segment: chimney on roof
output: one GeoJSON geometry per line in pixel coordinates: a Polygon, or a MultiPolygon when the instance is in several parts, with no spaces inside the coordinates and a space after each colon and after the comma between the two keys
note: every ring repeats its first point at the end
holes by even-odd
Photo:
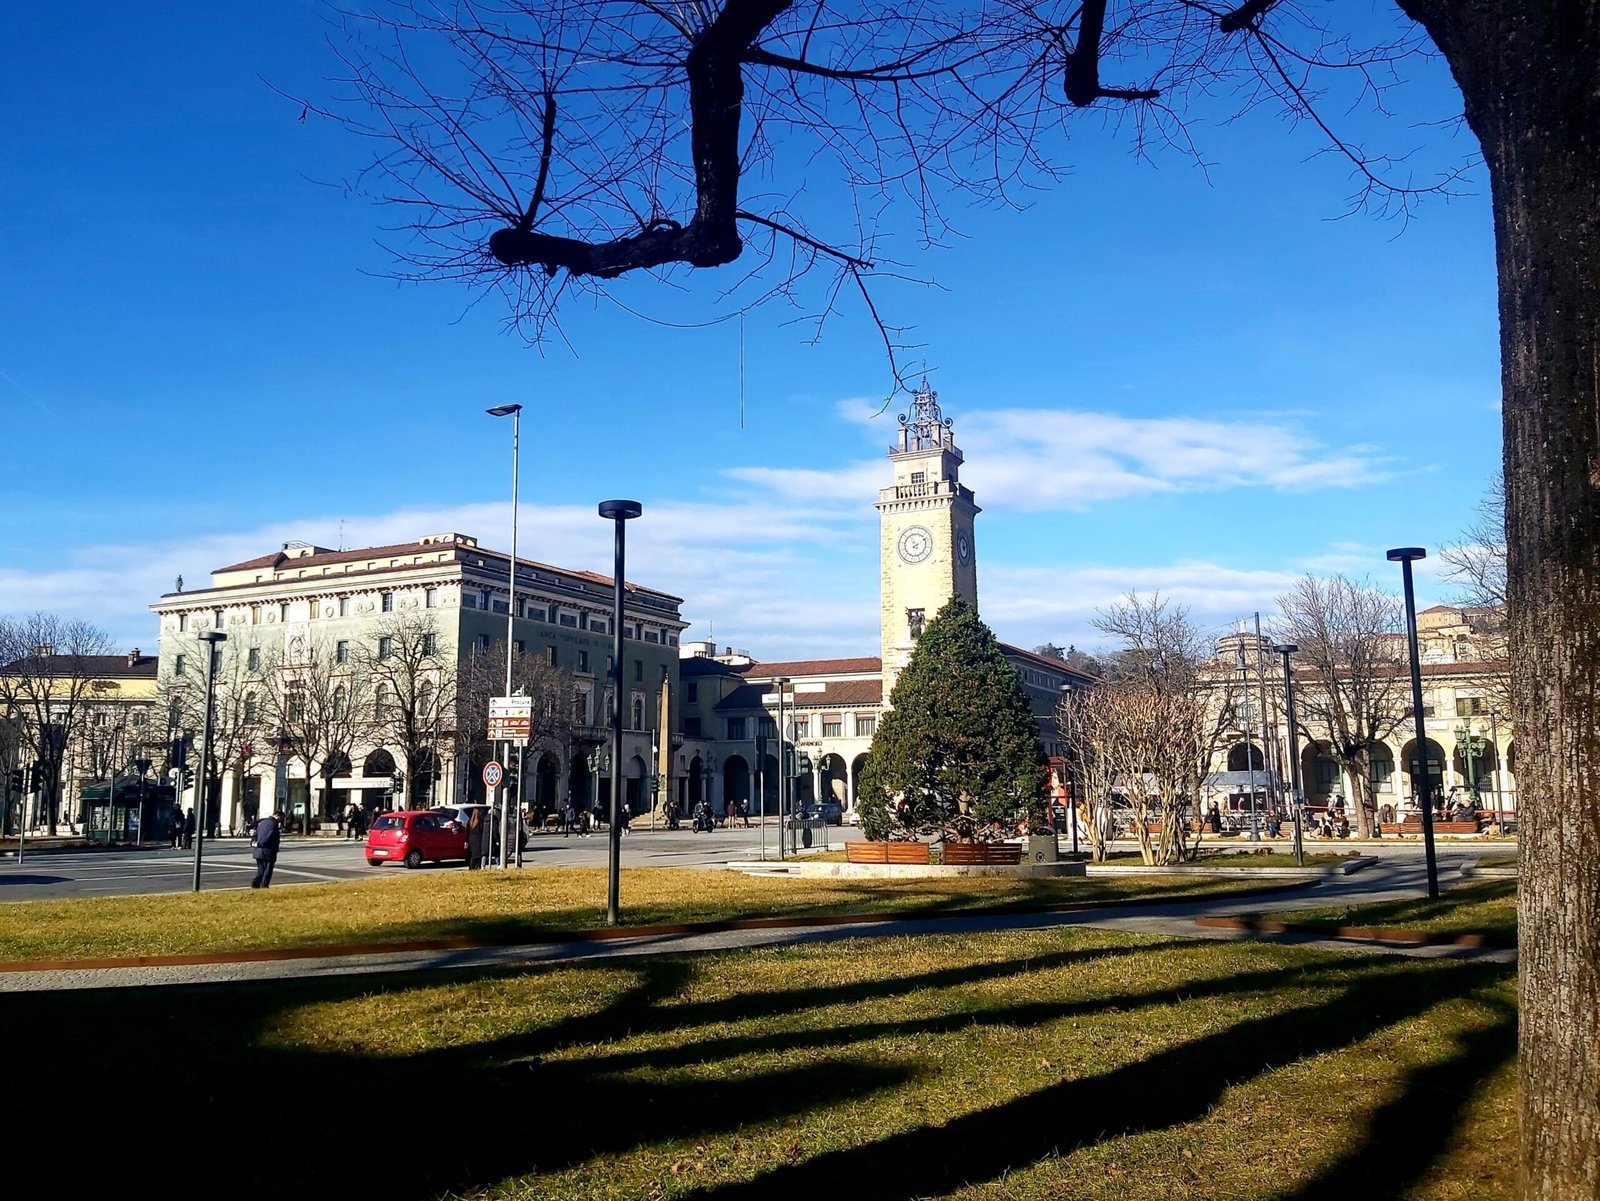
{"type": "Polygon", "coordinates": [[[141,656],[140,648],[135,647],[129,652],[128,659],[128,666],[131,668],[137,666],[139,660],[141,656]]]}

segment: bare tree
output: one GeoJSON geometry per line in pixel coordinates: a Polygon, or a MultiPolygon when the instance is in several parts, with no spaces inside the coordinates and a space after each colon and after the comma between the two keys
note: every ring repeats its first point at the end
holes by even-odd
{"type": "Polygon", "coordinates": [[[264,721],[290,744],[292,757],[301,764],[307,784],[307,823],[335,815],[326,811],[333,776],[351,765],[350,757],[377,725],[375,681],[354,660],[341,660],[336,646],[323,639],[294,639],[285,652],[264,655],[262,699],[264,721]],[[319,772],[322,780],[323,812],[319,812],[313,786],[319,772]]]}
{"type": "Polygon", "coordinates": [[[1487,689],[1494,707],[1501,715],[1513,712],[1513,695],[1511,681],[1510,630],[1507,595],[1504,479],[1497,473],[1477,507],[1477,517],[1463,532],[1459,541],[1443,548],[1440,555],[1448,567],[1445,577],[1456,585],[1465,604],[1464,615],[1472,633],[1475,653],[1487,666],[1487,689]]]}
{"type": "Polygon", "coordinates": [[[1129,594],[1124,600],[1099,612],[1095,626],[1120,644],[1106,659],[1106,678],[1074,703],[1073,724],[1093,739],[1084,750],[1097,761],[1090,775],[1104,788],[1126,794],[1134,807],[1134,827],[1145,863],[1165,864],[1191,858],[1198,849],[1197,824],[1199,798],[1212,757],[1225,736],[1235,683],[1232,675],[1209,673],[1207,647],[1182,607],[1170,605],[1158,595],[1129,594]]]}
{"type": "MultiPolygon", "coordinates": [[[[232,638],[214,650],[216,667],[212,684],[212,728],[209,760],[204,764],[193,758],[190,763],[203,782],[205,806],[196,810],[211,824],[221,820],[220,806],[223,781],[229,770],[267,757],[276,740],[276,731],[267,720],[271,686],[268,671],[280,659],[271,648],[232,638]]],[[[198,741],[204,722],[206,687],[204,659],[186,655],[180,667],[158,681],[157,697],[175,737],[188,737],[199,755],[198,741]]],[[[201,657],[208,644],[199,643],[201,657]]]]}
{"type": "Polygon", "coordinates": [[[107,635],[89,623],[40,611],[25,617],[0,623],[0,703],[20,720],[28,748],[43,772],[43,804],[51,835],[56,833],[60,818],[66,753],[102,680],[99,670],[112,647],[107,635]]]}
{"type": "Polygon", "coordinates": [[[425,768],[437,780],[442,752],[454,733],[460,673],[456,672],[450,648],[440,651],[438,626],[431,614],[405,613],[386,618],[376,626],[374,642],[363,644],[359,652],[361,666],[373,685],[374,721],[371,733],[374,742],[400,751],[411,794],[420,803],[427,798],[420,785],[425,768]]]}
{"type": "Polygon", "coordinates": [[[1297,693],[1300,723],[1326,735],[1331,756],[1350,777],[1359,837],[1372,837],[1376,808],[1371,779],[1371,752],[1411,717],[1409,678],[1402,638],[1403,613],[1396,598],[1340,574],[1326,580],[1307,575],[1278,600],[1282,638],[1299,646],[1298,663],[1315,674],[1315,682],[1297,693]]]}
{"type": "MultiPolygon", "coordinates": [[[[534,653],[519,651],[512,656],[512,690],[533,699],[531,735],[523,758],[531,759],[541,747],[556,748],[565,763],[571,749],[575,702],[577,694],[576,681],[571,672],[534,653]]],[[[457,722],[455,730],[456,752],[474,766],[486,761],[494,751],[486,739],[489,699],[503,695],[505,683],[505,644],[502,639],[485,650],[473,650],[461,658],[457,696],[457,722]]],[[[477,777],[475,771],[469,776],[469,789],[477,777]]],[[[532,764],[524,763],[524,778],[532,764]]],[[[519,782],[519,789],[525,787],[525,779],[519,782]]]]}

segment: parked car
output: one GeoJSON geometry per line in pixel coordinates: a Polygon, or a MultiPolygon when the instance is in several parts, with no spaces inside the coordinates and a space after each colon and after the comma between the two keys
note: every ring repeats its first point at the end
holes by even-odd
{"type": "Polygon", "coordinates": [[[822,802],[818,808],[816,815],[821,817],[827,825],[842,826],[844,819],[844,810],[842,804],[834,798],[822,802]]]}
{"type": "Polygon", "coordinates": [[[366,862],[375,867],[390,862],[403,862],[407,868],[418,868],[424,861],[468,860],[467,834],[433,811],[401,811],[378,814],[368,831],[365,847],[366,862]]]}

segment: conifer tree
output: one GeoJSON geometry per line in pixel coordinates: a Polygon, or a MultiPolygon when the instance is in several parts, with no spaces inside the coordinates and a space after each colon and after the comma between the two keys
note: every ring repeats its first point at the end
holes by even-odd
{"type": "Polygon", "coordinates": [[[890,695],[890,710],[879,721],[862,779],[860,806],[863,827],[870,838],[879,839],[927,825],[953,825],[965,799],[971,817],[979,827],[997,819],[1009,826],[1022,811],[1034,818],[1041,816],[1044,759],[1036,725],[1018,673],[974,608],[959,598],[952,599],[926,627],[890,695]]]}

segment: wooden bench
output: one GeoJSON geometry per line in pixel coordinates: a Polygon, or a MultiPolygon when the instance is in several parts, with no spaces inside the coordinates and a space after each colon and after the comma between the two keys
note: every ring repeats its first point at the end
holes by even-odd
{"type": "Polygon", "coordinates": [[[929,862],[928,845],[919,841],[852,841],[845,844],[847,863],[925,864],[929,862]]]}
{"type": "Polygon", "coordinates": [[[998,843],[971,843],[945,842],[943,846],[943,863],[947,866],[1020,865],[1022,848],[1018,845],[998,843]]]}
{"type": "MultiPolygon", "coordinates": [[[[1475,834],[1479,832],[1478,822],[1471,820],[1459,821],[1436,820],[1431,824],[1435,834],[1475,834]]],[[[1384,831],[1406,835],[1422,835],[1423,825],[1420,819],[1408,817],[1398,828],[1391,824],[1383,827],[1384,831]]]]}

